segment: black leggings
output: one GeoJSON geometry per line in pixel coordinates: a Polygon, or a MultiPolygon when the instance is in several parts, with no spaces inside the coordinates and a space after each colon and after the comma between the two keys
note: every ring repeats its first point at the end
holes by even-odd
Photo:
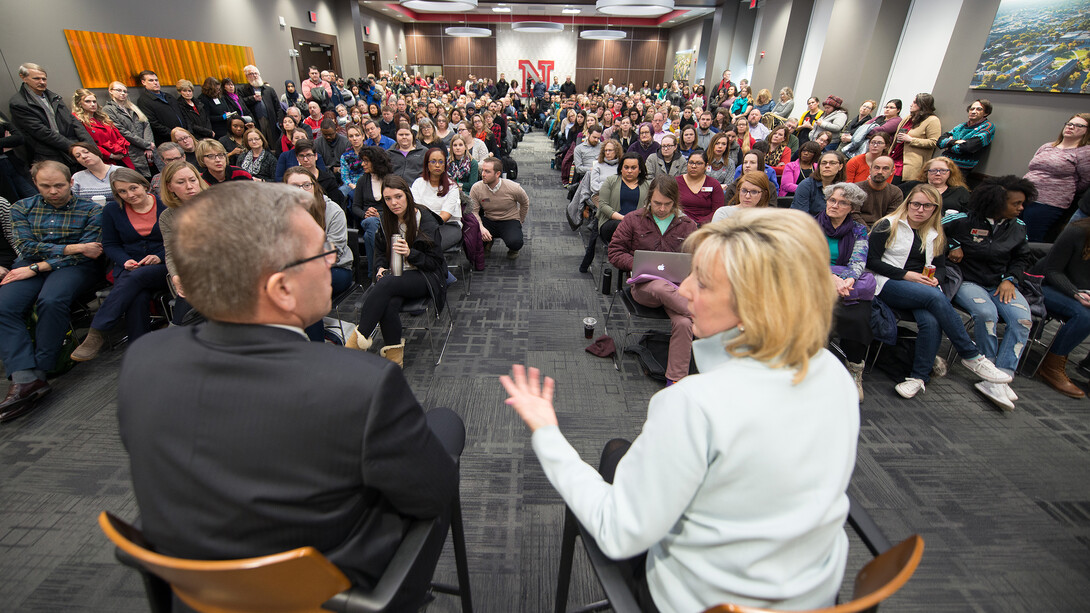
{"type": "Polygon", "coordinates": [[[368,335],[377,323],[381,329],[385,345],[398,345],[401,341],[402,327],[400,317],[400,309],[406,299],[420,298],[428,295],[428,285],[424,274],[418,270],[406,270],[400,278],[388,270],[365,295],[358,326],[361,333],[368,335]]]}

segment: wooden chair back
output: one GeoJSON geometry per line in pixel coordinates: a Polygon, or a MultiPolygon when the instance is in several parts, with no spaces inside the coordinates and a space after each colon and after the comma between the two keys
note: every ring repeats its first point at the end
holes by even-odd
{"type": "MultiPolygon", "coordinates": [[[[807,611],[801,613],[853,613],[877,609],[878,604],[896,593],[913,575],[922,557],[925,541],[918,535],[913,535],[872,560],[860,570],[856,577],[853,593],[853,599],[849,602],[831,607],[807,611]]],[[[723,604],[708,609],[703,613],[780,613],[772,610],[733,604],[723,604]]]]}
{"type": "Polygon", "coordinates": [[[139,530],[104,510],[99,517],[99,525],[108,538],[120,549],[133,557],[150,572],[169,583],[178,597],[195,610],[207,613],[254,613],[265,612],[322,613],[321,605],[335,595],[350,588],[350,582],[344,574],[313,547],[304,547],[276,554],[246,559],[215,561],[185,560],[152,552],[139,530]]]}

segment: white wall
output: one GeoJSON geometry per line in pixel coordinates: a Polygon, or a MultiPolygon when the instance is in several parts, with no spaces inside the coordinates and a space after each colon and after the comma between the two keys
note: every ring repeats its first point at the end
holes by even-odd
{"type": "MultiPolygon", "coordinates": [[[[362,41],[379,45],[379,58],[382,64],[382,69],[388,70],[390,60],[394,60],[397,65],[405,65],[405,55],[406,39],[401,22],[390,19],[368,10],[361,4],[360,11],[361,26],[371,27],[370,35],[363,34],[362,41]]],[[[365,66],[361,66],[360,76],[364,76],[365,66]]]]}
{"type": "MultiPolygon", "coordinates": [[[[700,50],[703,25],[703,19],[697,19],[671,30],[665,61],[665,79],[672,80],[676,52],[692,49],[700,50]]],[[[690,82],[696,82],[704,76],[703,72],[697,73],[697,63],[704,67],[705,61],[694,62],[690,75],[690,82]]]]}
{"type": "Polygon", "coordinates": [[[552,76],[557,76],[562,84],[567,75],[572,75],[574,82],[575,78],[578,38],[571,25],[566,25],[563,32],[544,34],[517,32],[511,29],[511,24],[492,24],[496,34],[497,74],[504,73],[507,80],[518,80],[521,88],[526,82],[518,65],[519,60],[529,60],[536,69],[540,60],[554,61],[552,76]]]}
{"type": "Polygon", "coordinates": [[[902,99],[906,112],[910,102],[918,92],[933,92],[942,65],[950,46],[955,24],[962,9],[963,0],[913,0],[890,72],[890,76],[881,100],[896,98],[902,99]]]}
{"type": "Polygon", "coordinates": [[[811,20],[804,45],[796,82],[794,88],[795,109],[800,116],[806,107],[805,102],[812,94],[819,65],[827,34],[830,24],[835,0],[815,0],[811,20]]]}

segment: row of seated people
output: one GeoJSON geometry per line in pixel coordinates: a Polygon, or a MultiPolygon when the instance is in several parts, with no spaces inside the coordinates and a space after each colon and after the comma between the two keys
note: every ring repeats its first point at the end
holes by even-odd
{"type": "MultiPolygon", "coordinates": [[[[943,330],[967,361],[983,356],[998,363],[1006,381],[988,380],[976,387],[1003,408],[1013,408],[1014,392],[1006,385],[1017,365],[1032,324],[1027,303],[1015,288],[1030,264],[1024,223],[1017,217],[1026,202],[1036,198],[1036,188],[1029,180],[1003,177],[1001,190],[994,182],[986,182],[976,204],[969,195],[963,207],[947,209],[946,221],[959,231],[944,242],[939,220],[943,218],[943,193],[931,182],[903,184],[904,192],[885,182],[892,170],[892,160],[885,156],[876,159],[868,180],[858,184],[845,182],[843,155],[835,151],[821,154],[820,208],[800,208],[818,220],[829,236],[837,287],[850,302],[838,311],[837,333],[862,398],[862,367],[871,341],[870,300],[885,285],[868,283],[869,298],[862,301],[851,289],[864,271],[900,280],[906,275],[891,272],[881,261],[886,244],[893,244],[889,229],[904,221],[908,213],[924,207],[937,230],[934,241],[925,241],[928,258],[917,243],[908,278],[935,289],[946,277],[944,252],[953,251],[961,269],[961,285],[946,289],[950,297],[973,316],[980,352],[969,348],[961,322],[946,299],[941,312],[922,314],[917,294],[889,298],[891,307],[913,312],[925,340],[917,344],[917,361],[906,381],[896,387],[901,396],[912,397],[927,384],[943,330]],[[996,326],[1000,320],[1009,325],[1002,348],[997,344],[996,326]],[[937,266],[937,275],[925,278],[919,276],[925,266],[937,266]],[[868,232],[873,232],[870,244],[882,244],[868,261],[868,232]],[[888,203],[874,196],[883,192],[891,194],[888,203]],[[1008,193],[1015,203],[1005,208],[1008,193]],[[927,197],[934,207],[921,202],[927,197]],[[976,300],[986,295],[994,300],[976,300]]],[[[707,155],[698,149],[687,158],[684,175],[676,177],[661,172],[655,177],[638,154],[629,152],[616,159],[620,145],[608,140],[582,187],[569,205],[569,217],[586,227],[587,247],[580,271],[586,272],[593,258],[597,237],[609,245],[610,262],[623,271],[631,268],[631,249],[616,246],[616,230],[630,215],[645,216],[652,181],[672,183],[681,214],[696,226],[727,217],[736,209],[776,203],[774,181],[758,168],[739,168],[743,174],[730,186],[731,199],[725,207],[718,180],[706,175],[707,155]]],[[[683,303],[663,299],[662,290],[653,295],[633,289],[633,298],[649,307],[665,306],[673,325],[674,348],[667,371],[668,386],[688,372],[688,344],[692,334],[686,330],[683,303]]],[[[1060,352],[1047,355],[1041,375],[1053,388],[1080,398],[1083,392],[1066,377],[1063,364],[1069,351],[1087,336],[1076,330],[1073,343],[1057,342],[1060,352]]],[[[651,242],[639,248],[676,252],[680,241],[668,242],[671,225],[642,227],[640,235],[651,242]]],[[[1063,284],[1076,303],[1087,297],[1063,284]]],[[[1071,305],[1055,306],[1067,317],[1071,305]]],[[[925,236],[933,227],[921,231],[918,223],[912,229],[925,236]]],[[[662,141],[669,149],[674,137],[670,134],[662,141]]],[[[624,245],[632,238],[627,232],[620,244],[624,245]]],[[[932,161],[950,164],[944,157],[932,161]]]]}

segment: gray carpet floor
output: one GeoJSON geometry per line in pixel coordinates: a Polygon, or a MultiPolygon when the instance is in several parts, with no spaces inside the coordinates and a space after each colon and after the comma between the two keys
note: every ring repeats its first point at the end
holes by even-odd
{"type": "MultiPolygon", "coordinates": [[[[463,281],[451,287],[455,326],[441,366],[434,366],[437,350],[423,333],[410,333],[405,372],[423,406],[448,405],[464,417],[468,431],[461,486],[474,600],[479,612],[552,611],[564,507],[533,457],[527,429],[507,406],[497,378],[515,362],[536,365],[558,381],[556,401],[562,428],[583,456],[595,464],[605,440],[638,435],[648,400],[662,385],[642,375],[630,356],[616,372],[611,361],[586,354],[581,319],[590,315],[604,321],[609,299],[598,292],[592,275],[576,272],[583,248],[564,220],[565,191],[549,166],[552,145],[536,131],[513,153],[532,204],[521,258],[509,262],[500,247],[489,257],[485,271],[472,274],[471,294],[463,296],[463,281]]],[[[1014,412],[1002,414],[973,390],[965,369],[953,365],[947,378],[934,380],[920,397],[907,402],[893,393],[894,380],[878,369],[866,377],[858,460],[850,490],[894,542],[918,532],[926,541],[926,553],[913,579],[883,609],[890,611],[1084,611],[1090,585],[1090,401],[1067,399],[1036,381],[1020,376],[1012,386],[1022,398],[1014,412]]],[[[123,347],[106,352],[55,381],[55,389],[37,412],[0,428],[0,611],[146,611],[142,586],[133,572],[118,565],[94,518],[104,508],[129,519],[137,513],[116,422],[117,373],[123,347]]],[[[570,607],[602,597],[581,551],[577,552],[570,607]]],[[[454,566],[449,543],[436,578],[454,583],[454,566]]],[[[848,578],[867,560],[866,550],[853,539],[848,578]]],[[[458,611],[457,599],[439,594],[428,611],[458,611]]]]}

